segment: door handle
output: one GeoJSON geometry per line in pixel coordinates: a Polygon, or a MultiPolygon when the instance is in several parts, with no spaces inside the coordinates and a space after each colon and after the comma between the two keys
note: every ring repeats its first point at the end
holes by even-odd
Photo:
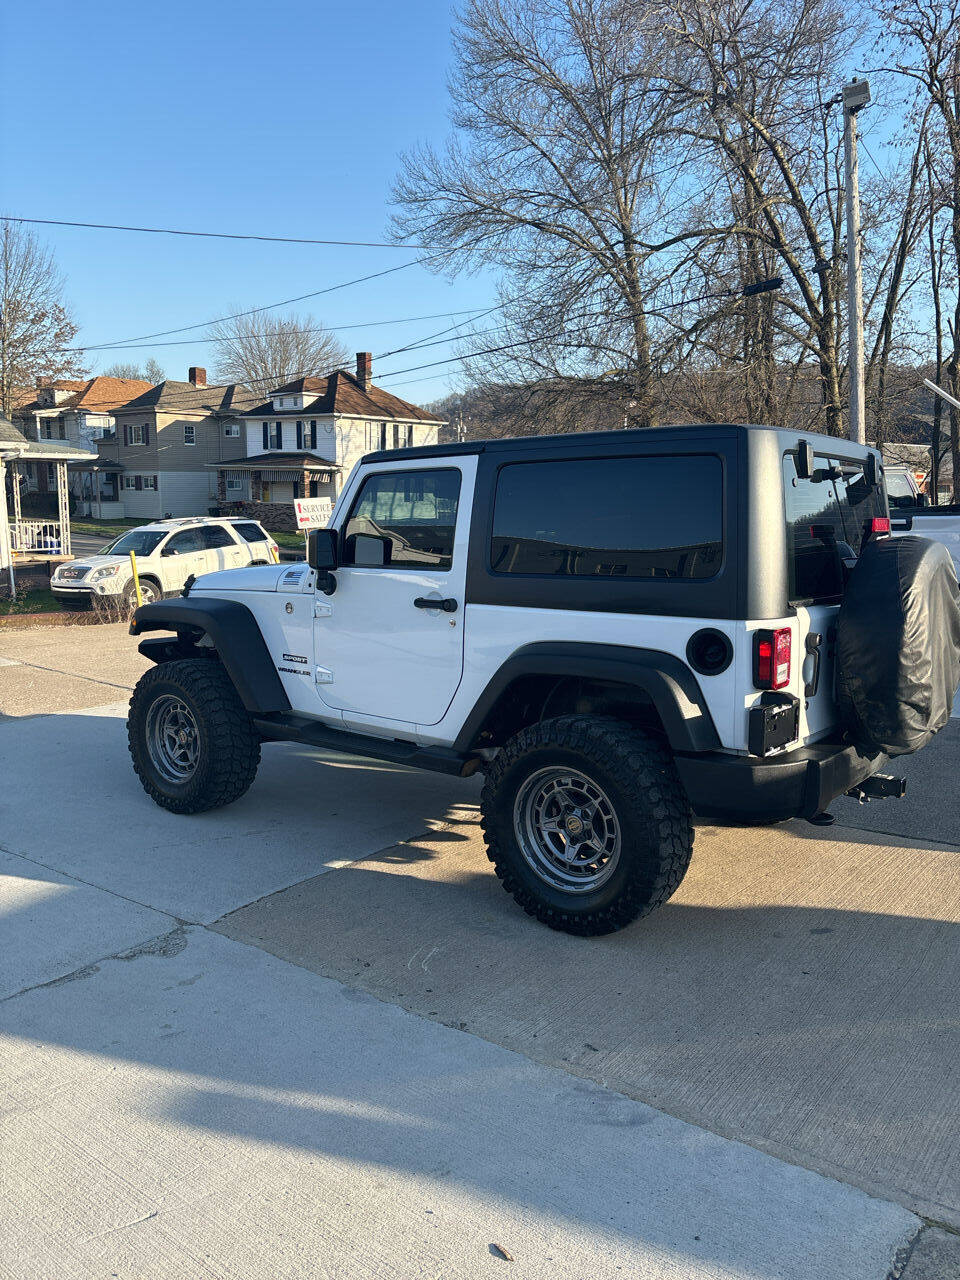
{"type": "Polygon", "coordinates": [[[458,607],[458,602],[452,598],[435,599],[424,597],[418,597],[414,599],[414,606],[421,609],[434,609],[449,613],[455,612],[458,607]]]}

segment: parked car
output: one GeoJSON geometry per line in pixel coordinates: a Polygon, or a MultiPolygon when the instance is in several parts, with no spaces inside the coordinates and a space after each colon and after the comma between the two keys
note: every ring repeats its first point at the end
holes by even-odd
{"type": "Polygon", "coordinates": [[[145,604],[180,592],[189,578],[221,570],[276,563],[278,546],[256,520],[199,517],[156,521],[126,532],[94,554],[59,566],[51,580],[52,593],[60,600],[74,605],[98,598],[136,602],[130,551],[135,554],[142,598],[145,604]]]}
{"type": "Polygon", "coordinates": [[[889,758],[915,751],[948,723],[960,673],[960,591],[946,549],[924,538],[893,540],[879,454],[848,441],[762,427],[712,425],[476,442],[373,453],[361,459],[343,490],[328,528],[311,533],[307,563],[207,576],[178,598],[138,608],[130,631],[143,636],[139,650],[156,664],[136,685],[127,724],[134,766],[149,796],[173,813],[196,813],[235,801],[254,781],[263,742],[285,740],[458,775],[486,774],[480,807],[487,852],[503,885],[526,911],[553,927],[579,934],[604,934],[663,904],[680,884],[693,852],[693,816],[750,824],[803,816],[822,821],[833,798],[901,796],[905,781],[880,772],[889,758]]]}

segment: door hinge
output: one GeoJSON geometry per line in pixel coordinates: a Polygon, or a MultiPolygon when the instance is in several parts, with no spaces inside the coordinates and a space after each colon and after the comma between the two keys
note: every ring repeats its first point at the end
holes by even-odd
{"type": "Polygon", "coordinates": [[[333,608],[331,604],[320,602],[315,602],[314,609],[314,617],[316,618],[332,616],[333,608]]]}
{"type": "Polygon", "coordinates": [[[318,684],[332,683],[334,679],[333,673],[331,670],[318,666],[315,670],[315,682],[318,684]]]}

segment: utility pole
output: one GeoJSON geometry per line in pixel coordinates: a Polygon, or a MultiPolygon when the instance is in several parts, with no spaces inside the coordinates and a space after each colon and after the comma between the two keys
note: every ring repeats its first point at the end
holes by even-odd
{"type": "Polygon", "coordinates": [[[843,87],[845,187],[847,250],[849,424],[848,437],[861,444],[866,444],[864,369],[863,309],[860,251],[860,213],[857,146],[857,113],[871,101],[868,81],[854,79],[843,87]]]}

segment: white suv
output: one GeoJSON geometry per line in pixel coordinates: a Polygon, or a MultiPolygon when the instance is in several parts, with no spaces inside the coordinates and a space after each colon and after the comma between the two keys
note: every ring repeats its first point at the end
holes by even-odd
{"type": "Polygon", "coordinates": [[[189,577],[227,569],[277,562],[278,546],[257,521],[246,519],[196,518],[160,520],[128,531],[102,548],[101,552],[60,566],[51,579],[51,590],[62,602],[90,601],[95,598],[122,599],[135,604],[136,596],[129,552],[135,553],[142,597],[147,603],[181,591],[189,577]]]}

